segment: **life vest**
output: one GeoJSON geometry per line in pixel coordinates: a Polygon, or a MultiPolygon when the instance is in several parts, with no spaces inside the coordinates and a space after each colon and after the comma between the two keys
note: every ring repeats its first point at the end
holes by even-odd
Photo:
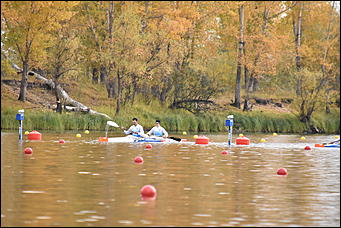
{"type": "Polygon", "coordinates": [[[153,132],[155,136],[162,137],[163,136],[163,132],[160,130],[154,130],[154,132],[153,132]]]}

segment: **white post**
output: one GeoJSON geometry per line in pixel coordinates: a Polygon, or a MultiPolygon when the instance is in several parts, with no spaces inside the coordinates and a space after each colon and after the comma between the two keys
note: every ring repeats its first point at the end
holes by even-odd
{"type": "Polygon", "coordinates": [[[24,110],[18,110],[18,113],[16,115],[16,120],[20,121],[19,122],[19,140],[22,141],[23,139],[22,131],[23,127],[24,114],[24,110]]]}
{"type": "Polygon", "coordinates": [[[232,139],[232,135],[233,121],[233,117],[234,119],[233,115],[228,115],[227,118],[225,126],[229,127],[228,128],[228,145],[231,146],[232,139]]]}

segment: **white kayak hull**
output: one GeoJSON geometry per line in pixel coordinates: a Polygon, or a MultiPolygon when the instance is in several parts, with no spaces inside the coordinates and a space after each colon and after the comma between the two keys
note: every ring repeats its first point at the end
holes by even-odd
{"type": "Polygon", "coordinates": [[[99,139],[100,142],[121,143],[125,143],[142,142],[151,142],[149,143],[156,142],[169,142],[167,143],[177,142],[177,141],[172,139],[159,137],[150,137],[146,138],[131,136],[133,135],[127,135],[129,136],[121,137],[115,137],[111,138],[101,137],[99,139]]]}

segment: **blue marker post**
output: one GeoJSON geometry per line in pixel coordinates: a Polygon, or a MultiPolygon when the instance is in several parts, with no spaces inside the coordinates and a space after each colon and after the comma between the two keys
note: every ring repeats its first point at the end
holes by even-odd
{"type": "Polygon", "coordinates": [[[19,122],[19,140],[22,141],[23,139],[22,131],[23,127],[24,114],[24,110],[18,110],[18,113],[16,115],[16,120],[20,121],[19,122]]]}
{"type": "Polygon", "coordinates": [[[233,119],[233,115],[229,115],[228,117],[227,115],[227,119],[225,125],[227,128],[228,126],[228,145],[231,146],[232,139],[232,135],[233,119]]]}

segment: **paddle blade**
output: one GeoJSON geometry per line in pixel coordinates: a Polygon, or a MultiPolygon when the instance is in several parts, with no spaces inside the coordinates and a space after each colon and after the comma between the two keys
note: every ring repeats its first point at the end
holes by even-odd
{"type": "Polygon", "coordinates": [[[119,127],[120,126],[115,123],[116,122],[111,121],[107,121],[107,125],[115,127],[119,127]]]}
{"type": "Polygon", "coordinates": [[[181,138],[173,137],[169,137],[169,138],[179,142],[181,141],[181,138]]]}

